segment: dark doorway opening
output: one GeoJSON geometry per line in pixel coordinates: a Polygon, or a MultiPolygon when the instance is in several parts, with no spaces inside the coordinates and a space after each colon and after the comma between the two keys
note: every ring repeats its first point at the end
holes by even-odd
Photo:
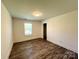
{"type": "Polygon", "coordinates": [[[47,40],[47,23],[44,23],[43,26],[43,39],[46,40],[47,40]]]}

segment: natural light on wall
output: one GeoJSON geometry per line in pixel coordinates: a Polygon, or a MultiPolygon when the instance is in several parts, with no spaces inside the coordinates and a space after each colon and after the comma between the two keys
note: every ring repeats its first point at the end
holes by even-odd
{"type": "Polygon", "coordinates": [[[28,35],[32,35],[32,24],[30,23],[24,23],[24,34],[28,36],[28,35]]]}

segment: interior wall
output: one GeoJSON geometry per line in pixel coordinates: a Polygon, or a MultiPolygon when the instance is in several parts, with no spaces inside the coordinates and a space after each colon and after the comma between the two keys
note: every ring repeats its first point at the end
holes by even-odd
{"type": "Polygon", "coordinates": [[[77,32],[78,33],[77,29],[78,21],[77,17],[78,19],[77,10],[67,13],[66,13],[62,15],[61,15],[48,19],[45,21],[42,22],[45,23],[43,22],[47,23],[47,40],[54,43],[59,45],[63,47],[71,50],[75,52],[78,52],[78,38],[77,34],[78,36],[77,32]]]}
{"type": "Polygon", "coordinates": [[[13,18],[13,32],[14,30],[13,34],[14,38],[14,42],[19,42],[28,40],[37,38],[41,38],[42,37],[41,32],[41,28],[42,22],[40,21],[30,21],[22,19],[17,18],[13,18]],[[32,34],[33,35],[29,36],[24,35],[24,23],[32,23],[32,34]]]}
{"type": "Polygon", "coordinates": [[[8,11],[4,5],[3,4],[2,2],[1,7],[1,59],[8,59],[8,58],[10,54],[11,49],[13,44],[12,39],[12,20],[10,15],[8,11]]]}

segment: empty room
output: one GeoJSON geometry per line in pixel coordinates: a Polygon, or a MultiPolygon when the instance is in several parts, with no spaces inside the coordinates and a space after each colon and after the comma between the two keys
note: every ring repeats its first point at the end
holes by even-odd
{"type": "Polygon", "coordinates": [[[78,5],[77,7],[78,1],[76,0],[2,0],[1,3],[1,59],[78,59],[78,5]]]}

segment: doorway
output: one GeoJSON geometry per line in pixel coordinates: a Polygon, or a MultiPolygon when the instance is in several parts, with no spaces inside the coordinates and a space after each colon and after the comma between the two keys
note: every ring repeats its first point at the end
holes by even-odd
{"type": "Polygon", "coordinates": [[[47,40],[47,23],[44,23],[43,26],[43,39],[46,40],[47,40]]]}

